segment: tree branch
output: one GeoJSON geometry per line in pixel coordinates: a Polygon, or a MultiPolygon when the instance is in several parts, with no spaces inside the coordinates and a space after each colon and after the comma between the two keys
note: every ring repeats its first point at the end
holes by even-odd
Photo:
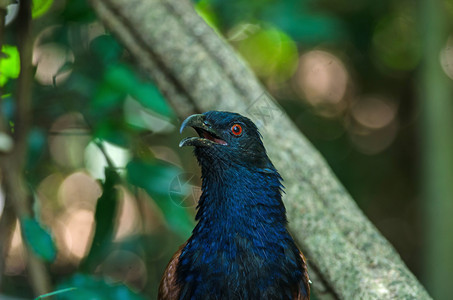
{"type": "Polygon", "coordinates": [[[129,50],[139,65],[143,66],[182,118],[194,111],[229,110],[250,116],[257,124],[262,132],[270,157],[285,179],[286,193],[285,202],[292,232],[301,245],[314,269],[319,271],[316,283],[325,282],[321,288],[314,284],[315,293],[323,298],[336,297],[344,299],[430,299],[428,294],[406,267],[396,252],[363,214],[336,178],[324,160],[267,93],[250,70],[226,42],[214,33],[195,12],[188,1],[174,0],[91,0],[92,5],[100,18],[129,50]],[[333,291],[324,297],[327,286],[333,291]],[[285,138],[281,139],[281,132],[285,132],[285,138]]]}

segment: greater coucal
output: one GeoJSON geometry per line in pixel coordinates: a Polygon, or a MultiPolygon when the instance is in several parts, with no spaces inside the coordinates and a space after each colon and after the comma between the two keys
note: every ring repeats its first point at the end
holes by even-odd
{"type": "Polygon", "coordinates": [[[308,300],[310,293],[309,283],[305,259],[287,229],[286,211],[281,198],[282,188],[281,177],[268,157],[257,128],[251,120],[238,114],[229,112],[212,111],[190,116],[182,124],[181,131],[187,127],[193,127],[200,136],[187,138],[181,141],[180,146],[194,146],[194,152],[202,171],[202,194],[199,200],[196,218],[198,222],[191,237],[176,253],[168,264],[159,288],[159,299],[167,300],[180,299],[293,299],[308,300]]]}

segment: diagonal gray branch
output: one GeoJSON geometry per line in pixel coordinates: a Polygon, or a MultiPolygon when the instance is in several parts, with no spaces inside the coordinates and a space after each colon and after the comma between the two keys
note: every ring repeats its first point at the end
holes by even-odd
{"type": "Polygon", "coordinates": [[[228,44],[201,20],[189,2],[180,0],[92,0],[92,5],[100,18],[128,49],[138,62],[148,73],[171,103],[181,118],[195,111],[220,110],[235,111],[249,116],[259,125],[264,137],[264,142],[271,158],[284,177],[286,189],[285,203],[287,208],[291,231],[302,247],[312,267],[311,272],[317,276],[312,287],[320,298],[363,299],[430,299],[429,295],[410,272],[392,247],[363,214],[336,178],[324,160],[265,91],[254,75],[228,44]]]}

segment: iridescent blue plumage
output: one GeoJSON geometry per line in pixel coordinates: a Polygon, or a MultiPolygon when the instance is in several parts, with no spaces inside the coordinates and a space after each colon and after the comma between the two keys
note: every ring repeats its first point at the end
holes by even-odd
{"type": "MultiPolygon", "coordinates": [[[[211,111],[193,118],[181,127],[192,126],[201,136],[182,141],[182,145],[187,144],[195,146],[194,152],[202,169],[202,194],[199,201],[196,218],[198,222],[191,237],[182,249],[174,265],[174,288],[178,290],[174,299],[308,299],[309,290],[305,264],[296,245],[286,228],[287,222],[285,208],[281,199],[282,187],[280,175],[272,164],[267,155],[257,128],[249,119],[235,113],[211,111]],[[240,135],[232,134],[233,126],[238,126],[242,129],[240,135]]],[[[170,297],[165,298],[161,291],[161,299],[173,299],[170,297]]]]}

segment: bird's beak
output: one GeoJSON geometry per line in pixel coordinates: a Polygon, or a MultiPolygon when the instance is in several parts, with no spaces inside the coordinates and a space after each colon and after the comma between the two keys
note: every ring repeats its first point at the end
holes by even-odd
{"type": "Polygon", "coordinates": [[[179,147],[190,146],[208,147],[217,144],[224,145],[228,144],[222,139],[220,137],[219,133],[213,128],[210,125],[206,120],[206,117],[202,114],[195,114],[188,117],[182,124],[180,130],[180,134],[187,127],[191,127],[195,129],[199,135],[199,137],[189,137],[184,139],[180,142],[179,147]]]}

